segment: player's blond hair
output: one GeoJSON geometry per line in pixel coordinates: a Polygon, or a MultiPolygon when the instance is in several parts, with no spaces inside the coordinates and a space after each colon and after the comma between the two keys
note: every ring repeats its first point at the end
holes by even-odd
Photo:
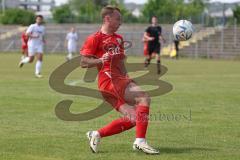
{"type": "Polygon", "coordinates": [[[120,14],[121,12],[121,10],[117,7],[109,5],[108,5],[104,7],[103,7],[101,11],[101,16],[103,20],[105,16],[113,14],[113,13],[115,10],[119,12],[120,14]]]}

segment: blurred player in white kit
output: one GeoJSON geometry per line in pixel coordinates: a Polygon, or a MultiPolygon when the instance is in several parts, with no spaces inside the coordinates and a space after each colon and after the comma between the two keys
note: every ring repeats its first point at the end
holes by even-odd
{"type": "Polygon", "coordinates": [[[73,26],[70,30],[71,31],[67,34],[66,39],[67,44],[68,54],[66,58],[67,60],[71,60],[73,56],[73,54],[77,52],[77,47],[78,37],[78,33],[77,35],[76,30],[73,26]]]}
{"type": "Polygon", "coordinates": [[[45,28],[43,24],[43,16],[41,15],[37,15],[36,18],[36,23],[29,26],[26,32],[26,34],[29,38],[28,43],[28,56],[21,60],[19,64],[20,69],[24,64],[28,63],[32,63],[34,59],[34,58],[36,54],[37,60],[35,67],[35,75],[37,78],[41,78],[42,77],[41,72],[43,56],[43,50],[45,42],[45,37],[44,39],[45,32],[45,28]]]}

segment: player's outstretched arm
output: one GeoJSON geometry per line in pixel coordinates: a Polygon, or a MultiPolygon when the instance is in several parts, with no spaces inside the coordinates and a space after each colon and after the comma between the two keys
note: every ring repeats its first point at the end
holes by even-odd
{"type": "Polygon", "coordinates": [[[100,64],[103,64],[103,60],[100,58],[98,59],[93,57],[83,56],[82,54],[81,58],[80,65],[82,68],[90,68],[95,67],[100,64]]]}
{"type": "Polygon", "coordinates": [[[154,40],[154,37],[152,37],[148,36],[148,33],[146,32],[144,33],[144,37],[147,41],[151,41],[154,40]]]}
{"type": "Polygon", "coordinates": [[[160,41],[162,41],[163,43],[167,43],[166,42],[165,38],[161,35],[159,37],[160,41]]]}
{"type": "Polygon", "coordinates": [[[44,35],[42,40],[45,45],[46,43],[46,39],[44,35]]]}

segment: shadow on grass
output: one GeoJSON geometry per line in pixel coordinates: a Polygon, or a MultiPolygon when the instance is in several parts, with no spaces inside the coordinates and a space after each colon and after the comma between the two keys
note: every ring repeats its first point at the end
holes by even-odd
{"type": "MultiPolygon", "coordinates": [[[[169,147],[161,147],[157,149],[161,150],[159,155],[166,154],[178,154],[189,153],[198,152],[202,152],[217,151],[217,149],[209,148],[192,147],[184,147],[180,148],[179,146],[179,148],[169,147]]],[[[102,150],[97,153],[101,154],[116,153],[128,153],[129,155],[129,150],[122,149],[118,150],[116,150],[112,148],[111,151],[107,150],[102,150]]],[[[134,153],[138,155],[139,154],[141,155],[145,155],[145,153],[139,151],[135,151],[131,150],[131,153],[134,153]]]]}
{"type": "Polygon", "coordinates": [[[192,147],[175,148],[170,147],[161,147],[159,148],[160,152],[160,153],[165,154],[165,153],[167,154],[171,153],[176,154],[187,153],[191,153],[195,151],[205,151],[203,152],[208,151],[216,151],[217,149],[206,148],[192,147]]]}

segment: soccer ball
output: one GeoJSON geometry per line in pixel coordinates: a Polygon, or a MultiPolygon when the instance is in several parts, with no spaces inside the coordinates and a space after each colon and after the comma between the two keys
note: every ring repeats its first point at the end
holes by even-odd
{"type": "Polygon", "coordinates": [[[188,40],[192,37],[194,29],[193,30],[193,26],[191,22],[186,20],[180,20],[176,22],[173,27],[173,35],[175,40],[180,41],[184,41],[188,40]]]}

